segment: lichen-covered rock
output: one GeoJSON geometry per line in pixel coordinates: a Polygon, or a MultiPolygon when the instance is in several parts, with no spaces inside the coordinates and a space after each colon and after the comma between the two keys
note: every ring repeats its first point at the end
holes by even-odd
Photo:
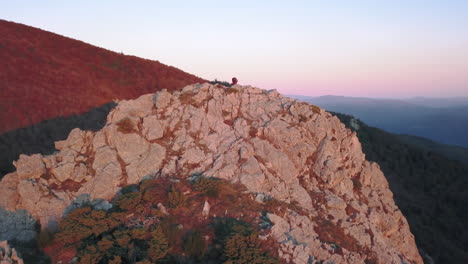
{"type": "Polygon", "coordinates": [[[144,95],[135,100],[123,101],[109,114],[106,126],[99,132],[72,131],[66,141],[57,142],[58,153],[48,156],[21,156],[17,163],[18,171],[5,176],[0,184],[1,201],[0,206],[8,210],[26,209],[45,226],[59,219],[66,207],[79,195],[86,195],[91,199],[111,199],[122,186],[138,182],[148,176],[188,177],[194,173],[201,173],[235,182],[240,182],[259,197],[271,197],[291,204],[290,209],[280,214],[267,214],[273,225],[270,237],[280,242],[280,256],[286,261],[294,263],[422,263],[407,222],[395,204],[384,175],[377,164],[366,161],[356,134],[347,129],[337,118],[317,107],[285,97],[274,91],[267,91],[249,86],[235,85],[229,89],[208,84],[196,84],[175,92],[160,91],[153,95],[144,95]],[[125,119],[130,128],[121,128],[125,119]]]}
{"type": "Polygon", "coordinates": [[[17,162],[13,162],[17,169],[16,172],[19,178],[23,179],[34,178],[38,178],[42,176],[46,171],[46,168],[44,163],[42,159],[42,155],[40,154],[36,154],[29,156],[21,154],[19,159],[17,162]]]}

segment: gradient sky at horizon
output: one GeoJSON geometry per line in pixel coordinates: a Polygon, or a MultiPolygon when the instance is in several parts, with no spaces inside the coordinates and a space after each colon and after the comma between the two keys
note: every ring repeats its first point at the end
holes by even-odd
{"type": "Polygon", "coordinates": [[[322,95],[338,95],[372,97],[409,97],[416,96],[441,97],[468,96],[468,1],[402,1],[365,0],[359,1],[202,1],[20,1],[3,1],[0,10],[0,18],[36,27],[115,51],[159,61],[207,79],[229,80],[235,75],[242,84],[249,84],[267,89],[278,89],[281,93],[317,96],[322,95]]]}

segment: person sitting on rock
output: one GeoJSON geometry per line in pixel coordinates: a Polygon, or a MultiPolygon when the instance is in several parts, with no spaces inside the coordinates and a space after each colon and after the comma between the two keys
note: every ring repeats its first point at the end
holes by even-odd
{"type": "Polygon", "coordinates": [[[236,85],[238,83],[238,79],[235,77],[233,77],[232,80],[232,85],[236,85]]]}

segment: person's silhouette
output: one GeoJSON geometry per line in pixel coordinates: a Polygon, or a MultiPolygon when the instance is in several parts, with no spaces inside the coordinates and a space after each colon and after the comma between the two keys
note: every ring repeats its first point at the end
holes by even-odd
{"type": "Polygon", "coordinates": [[[233,77],[232,80],[232,85],[236,85],[238,83],[238,79],[235,77],[233,77]]]}

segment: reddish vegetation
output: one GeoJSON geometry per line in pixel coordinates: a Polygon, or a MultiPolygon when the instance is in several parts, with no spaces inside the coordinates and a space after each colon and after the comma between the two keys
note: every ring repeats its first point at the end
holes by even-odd
{"type": "MultiPolygon", "coordinates": [[[[243,259],[247,261],[231,262],[227,263],[280,263],[277,258],[278,243],[272,239],[262,240],[257,236],[269,234],[269,228],[261,229],[260,223],[267,224],[261,214],[269,211],[269,205],[255,202],[251,194],[245,192],[245,187],[239,184],[232,184],[223,180],[202,177],[193,183],[183,179],[178,180],[165,178],[152,179],[142,183],[137,188],[135,185],[127,187],[125,193],[114,199],[113,208],[108,211],[94,210],[89,207],[83,207],[71,212],[59,223],[60,231],[52,235],[45,231],[41,233],[40,245],[51,258],[53,263],[68,263],[73,257],[79,257],[79,263],[121,263],[109,261],[118,256],[124,263],[133,257],[135,247],[142,250],[138,258],[155,261],[166,257],[166,262],[171,263],[169,256],[185,256],[198,259],[203,263],[215,259],[219,261],[229,259],[243,259]],[[211,206],[208,216],[203,214],[202,209],[207,200],[211,206]],[[161,210],[160,204],[168,206],[161,210]],[[91,258],[96,262],[88,262],[91,258]],[[248,261],[254,259],[258,262],[248,261]],[[133,188],[132,192],[126,192],[133,188]]],[[[274,206],[276,210],[286,210],[284,202],[277,202],[274,206]]]]}
{"type": "Polygon", "coordinates": [[[84,112],[94,107],[102,105],[115,99],[130,99],[165,88],[172,90],[180,89],[186,85],[206,81],[200,78],[159,62],[121,54],[42,30],[0,19],[0,133],[26,126],[51,118],[84,112]]]}

